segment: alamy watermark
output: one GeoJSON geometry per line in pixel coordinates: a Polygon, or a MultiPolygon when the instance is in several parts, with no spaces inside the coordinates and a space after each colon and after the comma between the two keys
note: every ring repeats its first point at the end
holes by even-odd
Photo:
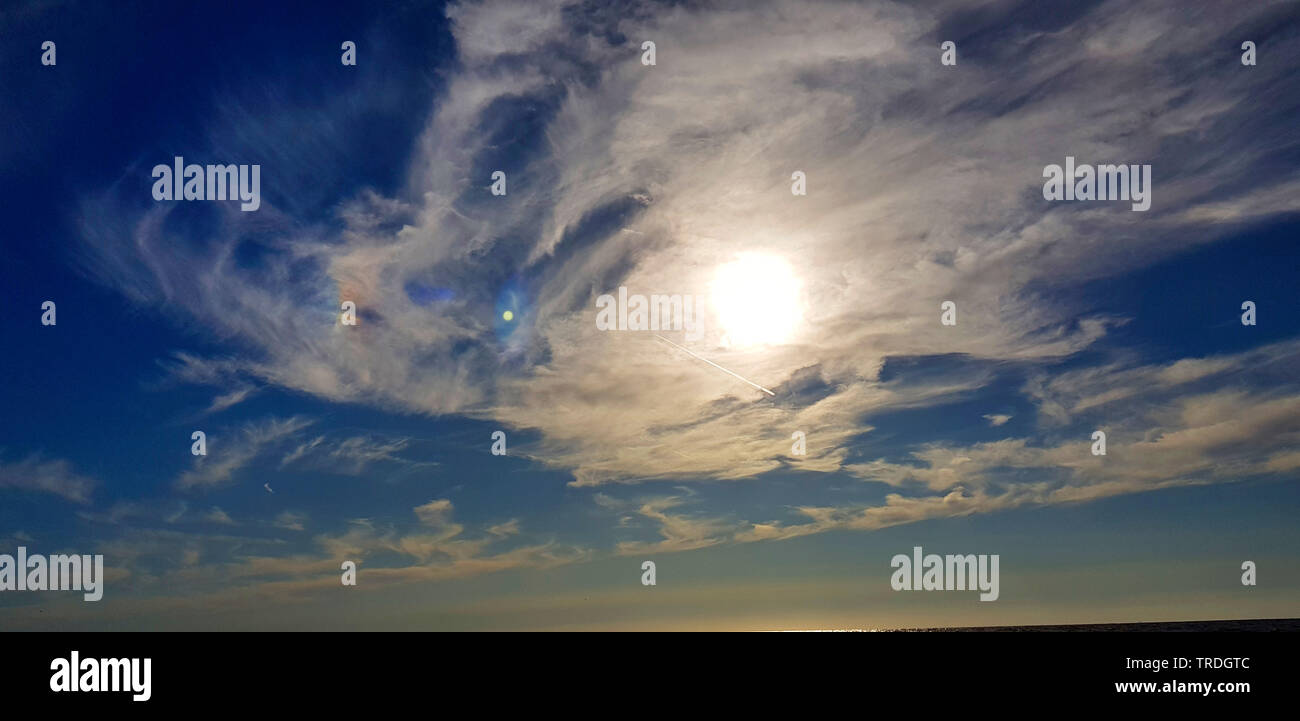
{"type": "Polygon", "coordinates": [[[50,668],[53,672],[48,685],[53,692],[131,692],[133,701],[148,701],[151,697],[151,658],[80,658],[80,652],[73,650],[68,658],[56,658],[51,661],[50,668]]]}
{"type": "Polygon", "coordinates": [[[151,174],[155,181],[152,190],[154,200],[241,200],[241,211],[257,211],[260,206],[260,165],[185,165],[182,156],[175,156],[174,167],[163,164],[155,165],[151,174]]]}
{"type": "Polygon", "coordinates": [[[999,596],[999,555],[954,555],[940,556],[936,554],[922,555],[922,547],[915,546],[911,557],[904,554],[895,555],[891,561],[891,567],[898,569],[891,575],[891,586],[895,591],[914,590],[951,590],[980,591],[979,601],[996,601],[999,596]]]}
{"type": "Polygon", "coordinates": [[[97,602],[103,597],[103,555],[53,555],[48,558],[39,554],[28,555],[26,547],[19,546],[16,558],[7,554],[0,554],[0,591],[84,591],[84,601],[97,602]]]}
{"type": "Polygon", "coordinates": [[[703,335],[703,328],[700,320],[699,305],[694,296],[688,294],[658,295],[629,294],[627,287],[619,287],[617,298],[612,294],[602,294],[596,298],[596,327],[602,331],[684,331],[687,340],[699,340],[703,335]]]}
{"type": "Polygon", "coordinates": [[[1074,156],[1067,156],[1064,168],[1055,164],[1044,166],[1043,177],[1047,179],[1043,187],[1043,198],[1050,201],[1069,200],[1083,201],[1100,200],[1132,200],[1132,211],[1147,211],[1151,206],[1151,165],[1099,165],[1095,167],[1085,164],[1076,166],[1074,156]]]}

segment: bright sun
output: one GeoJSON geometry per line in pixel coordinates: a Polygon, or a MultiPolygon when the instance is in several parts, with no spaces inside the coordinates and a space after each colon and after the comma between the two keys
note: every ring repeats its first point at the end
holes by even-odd
{"type": "Polygon", "coordinates": [[[730,346],[741,346],[782,343],[790,338],[800,317],[799,306],[799,282],[789,265],[778,257],[761,254],[745,254],[735,261],[719,267],[712,286],[711,295],[712,305],[730,346]]]}

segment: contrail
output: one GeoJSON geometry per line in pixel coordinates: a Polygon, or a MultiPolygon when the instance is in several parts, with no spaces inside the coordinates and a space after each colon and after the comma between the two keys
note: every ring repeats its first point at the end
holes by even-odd
{"type": "Polygon", "coordinates": [[[656,333],[655,337],[704,362],[744,382],[753,387],[766,393],[771,396],[776,396],[773,392],[707,359],[702,357],[687,349],[657,334],[656,333]]]}

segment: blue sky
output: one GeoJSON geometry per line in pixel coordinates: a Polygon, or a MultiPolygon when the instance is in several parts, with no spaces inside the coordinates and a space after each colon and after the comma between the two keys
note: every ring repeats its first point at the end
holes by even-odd
{"type": "Polygon", "coordinates": [[[10,311],[0,402],[0,551],[103,553],[109,573],[103,602],[50,593],[0,595],[0,624],[14,628],[724,629],[1019,624],[1294,616],[1300,597],[1295,513],[1300,504],[1300,320],[1296,318],[1299,17],[1292,6],[1083,3],[1046,15],[1032,3],[495,3],[314,6],[309,13],[259,3],[205,8],[26,3],[0,10],[1,191],[9,201],[0,269],[10,311]],[[937,553],[1001,554],[1001,598],[891,591],[889,559],[918,545],[937,553]],[[178,156],[195,163],[260,163],[262,204],[154,201],[150,168],[178,156]],[[704,337],[665,332],[695,359],[640,331],[598,331],[595,299],[619,289],[700,299],[704,337]],[[1044,201],[1042,169],[1065,160],[1153,166],[1152,204],[1044,201]],[[727,304],[744,314],[773,300],[798,312],[793,330],[745,345],[727,304]],[[740,303],[718,290],[721,270],[752,256],[774,261],[789,277],[753,278],[740,303]],[[770,397],[697,359],[704,358],[774,391],[770,397]],[[358,325],[339,324],[341,301],[357,303],[358,325]],[[359,564],[358,586],[340,585],[344,560],[359,564]],[[940,65],[939,44],[956,42],[958,65],[940,65]],[[1240,565],[1258,563],[1259,585],[1242,586],[1240,565]],[[40,65],[42,41],[57,42],[57,65],[40,65]],[[1243,40],[1259,46],[1257,66],[1240,64],[1243,40]],[[39,323],[44,300],[57,302],[57,326],[39,323]],[[944,300],[958,304],[957,326],[939,323],[944,300]],[[190,454],[192,431],[207,433],[207,456],[190,454]],[[642,561],[656,561],[657,586],[641,585],[642,561]],[[807,196],[790,193],[792,171],[807,173],[807,196]],[[358,44],[356,67],[339,63],[345,40],[358,44]],[[495,170],[508,174],[507,195],[489,192],[495,170]],[[489,452],[496,430],[507,433],[507,456],[489,452]],[[1097,429],[1107,432],[1107,456],[1089,451],[1097,429]],[[1244,300],[1257,304],[1257,325],[1240,323],[1244,300]],[[656,42],[656,65],[641,63],[643,40],[656,42]],[[792,453],[792,432],[806,434],[807,455],[792,453]]]}

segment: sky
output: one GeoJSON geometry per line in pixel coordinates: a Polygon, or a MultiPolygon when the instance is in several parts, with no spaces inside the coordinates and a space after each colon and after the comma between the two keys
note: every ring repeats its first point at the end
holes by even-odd
{"type": "Polygon", "coordinates": [[[1297,317],[1300,213],[1300,10],[1295,3],[1083,2],[484,2],[480,3],[156,4],[7,3],[0,11],[0,192],[7,201],[0,278],[7,307],[0,406],[0,552],[103,554],[104,599],[63,592],[0,592],[0,628],[15,630],[750,630],[1011,625],[1296,617],[1300,606],[1300,321],[1297,317]],[[926,553],[999,555],[1000,598],[983,603],[973,591],[894,591],[891,560],[919,545],[926,553]],[[152,168],[184,162],[260,165],[260,203],[155,200],[152,168]],[[1044,168],[1074,163],[1150,165],[1150,209],[1119,201],[1048,201],[1044,168]],[[698,330],[602,330],[598,309],[620,293],[691,297],[698,330]],[[344,41],[356,43],[356,65],[341,63],[344,41]],[[41,64],[44,41],[56,43],[56,64],[41,64]],[[1242,64],[1244,41],[1256,44],[1256,64],[1242,64]],[[193,455],[193,432],[205,433],[206,455],[193,455]],[[43,302],[56,303],[56,323],[43,325],[43,302]],[[1242,584],[1244,562],[1257,565],[1256,584],[1242,584]]]}

